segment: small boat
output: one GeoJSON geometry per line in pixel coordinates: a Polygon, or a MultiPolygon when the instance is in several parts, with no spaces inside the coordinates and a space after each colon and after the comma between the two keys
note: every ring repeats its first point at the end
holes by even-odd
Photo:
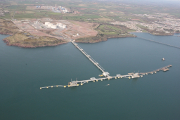
{"type": "Polygon", "coordinates": [[[162,58],[163,62],[165,59],[166,58],[162,58]]]}
{"type": "Polygon", "coordinates": [[[108,87],[110,84],[107,84],[108,87]]]}
{"type": "Polygon", "coordinates": [[[104,75],[99,75],[101,77],[104,75]]]}

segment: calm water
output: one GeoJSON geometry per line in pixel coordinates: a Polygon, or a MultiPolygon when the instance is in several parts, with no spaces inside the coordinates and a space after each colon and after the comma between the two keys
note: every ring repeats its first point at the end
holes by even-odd
{"type": "MultiPolygon", "coordinates": [[[[8,46],[1,40],[7,36],[0,35],[0,116],[0,120],[50,120],[57,120],[62,119],[66,120],[70,119],[83,120],[138,120],[179,120],[180,118],[180,67],[180,49],[169,47],[151,42],[146,41],[136,38],[121,38],[109,39],[108,41],[94,44],[79,44],[82,48],[94,58],[107,71],[112,75],[121,74],[126,74],[130,72],[146,72],[171,64],[174,66],[167,72],[160,72],[156,74],[145,76],[143,78],[135,79],[120,79],[86,84],[82,86],[74,88],[53,88],[40,90],[39,87],[49,85],[64,84],[66,85],[71,79],[75,80],[76,78],[79,80],[87,79],[91,77],[97,77],[101,72],[79,51],[70,43],[54,47],[49,47],[30,49],[8,46]],[[160,61],[164,57],[166,61],[160,61]],[[105,85],[110,84],[110,86],[105,85]]],[[[166,43],[173,45],[180,46],[180,38],[172,36],[154,36],[144,33],[135,33],[136,35],[166,43]]]]}

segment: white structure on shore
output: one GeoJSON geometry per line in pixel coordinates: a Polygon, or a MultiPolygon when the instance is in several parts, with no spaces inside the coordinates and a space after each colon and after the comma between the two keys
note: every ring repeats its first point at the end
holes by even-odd
{"type": "Polygon", "coordinates": [[[64,29],[65,27],[66,29],[66,25],[65,25],[61,23],[57,23],[57,26],[64,29]]]}
{"type": "Polygon", "coordinates": [[[56,29],[61,28],[63,29],[66,28],[66,25],[65,25],[61,23],[54,24],[49,22],[45,22],[45,26],[48,28],[56,29]]]}

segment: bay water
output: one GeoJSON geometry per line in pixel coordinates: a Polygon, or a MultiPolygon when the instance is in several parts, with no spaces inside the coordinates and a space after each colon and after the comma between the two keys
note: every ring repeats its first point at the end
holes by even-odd
{"type": "MultiPolygon", "coordinates": [[[[65,85],[72,80],[85,80],[94,77],[98,78],[101,73],[81,52],[70,43],[65,44],[53,47],[31,48],[21,48],[13,46],[8,46],[1,40],[6,37],[6,35],[0,35],[0,120],[50,120],[67,120],[71,119],[80,120],[161,120],[180,120],[180,49],[175,48],[147,41],[137,38],[114,38],[107,41],[93,44],[77,43],[90,55],[108,72],[113,76],[117,74],[127,74],[131,72],[148,72],[171,64],[172,66],[168,72],[162,72],[162,71],[152,75],[147,75],[141,78],[135,79],[126,79],[128,78],[107,80],[100,82],[91,82],[78,87],[66,88],[61,87],[45,89],[40,90],[39,88],[43,86],[58,85],[65,85]],[[160,60],[165,57],[165,61],[160,60]]],[[[138,36],[177,46],[180,46],[180,37],[172,36],[155,36],[145,33],[133,33],[138,36]]]]}

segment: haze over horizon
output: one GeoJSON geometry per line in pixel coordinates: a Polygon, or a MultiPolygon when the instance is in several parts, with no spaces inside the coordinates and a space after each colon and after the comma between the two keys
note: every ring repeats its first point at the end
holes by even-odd
{"type": "MultiPolygon", "coordinates": [[[[177,7],[175,6],[180,6],[180,0],[98,0],[99,1],[105,1],[120,2],[127,3],[142,4],[147,4],[158,5],[165,6],[163,5],[167,6],[169,6],[173,7],[171,6],[177,7]]],[[[93,0],[96,1],[97,1],[97,0],[93,0]]],[[[88,0],[84,0],[86,1],[88,0]]]]}

